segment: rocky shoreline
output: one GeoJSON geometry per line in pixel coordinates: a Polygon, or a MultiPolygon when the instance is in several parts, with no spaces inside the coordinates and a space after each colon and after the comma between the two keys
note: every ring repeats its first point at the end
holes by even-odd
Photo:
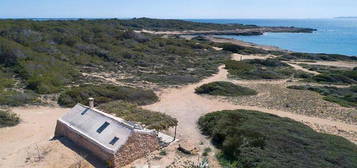
{"type": "Polygon", "coordinates": [[[142,32],[165,35],[236,35],[247,36],[258,35],[262,35],[269,32],[276,33],[312,33],[318,30],[309,28],[288,27],[257,27],[255,28],[249,28],[230,30],[217,30],[199,31],[195,30],[177,31],[158,31],[142,30],[142,32]]]}

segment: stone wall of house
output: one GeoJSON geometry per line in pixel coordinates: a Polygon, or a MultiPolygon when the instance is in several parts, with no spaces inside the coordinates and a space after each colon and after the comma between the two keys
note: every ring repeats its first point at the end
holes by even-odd
{"type": "Polygon", "coordinates": [[[75,143],[76,144],[90,151],[93,155],[98,157],[100,159],[110,164],[111,163],[113,163],[114,156],[115,155],[111,153],[106,151],[98,146],[98,145],[87,138],[79,134],[65,124],[59,121],[57,121],[56,129],[55,132],[55,136],[58,137],[63,136],[69,139],[75,143]]]}
{"type": "Polygon", "coordinates": [[[123,166],[128,164],[138,159],[143,157],[147,154],[151,152],[159,149],[160,145],[159,146],[159,141],[156,135],[136,132],[135,131],[128,139],[127,143],[120,148],[115,155],[114,160],[114,167],[117,168],[123,167],[123,166]]]}

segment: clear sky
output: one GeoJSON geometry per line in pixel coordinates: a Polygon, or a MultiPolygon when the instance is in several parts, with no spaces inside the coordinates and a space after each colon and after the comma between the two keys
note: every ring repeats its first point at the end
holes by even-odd
{"type": "Polygon", "coordinates": [[[115,18],[149,17],[156,18],[328,18],[340,16],[357,16],[357,0],[0,0],[0,18],[115,18]]]}

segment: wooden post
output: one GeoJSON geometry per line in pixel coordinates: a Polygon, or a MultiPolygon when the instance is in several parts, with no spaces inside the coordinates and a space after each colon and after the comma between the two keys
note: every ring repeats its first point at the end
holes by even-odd
{"type": "Polygon", "coordinates": [[[177,140],[176,139],[177,128],[177,124],[175,127],[175,131],[174,140],[173,141],[177,140]]]}

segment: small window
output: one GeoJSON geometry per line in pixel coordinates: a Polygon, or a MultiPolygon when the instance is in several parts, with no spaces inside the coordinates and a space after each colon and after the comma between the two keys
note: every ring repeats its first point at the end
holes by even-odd
{"type": "Polygon", "coordinates": [[[83,115],[89,111],[89,108],[87,108],[80,114],[83,115]]]}
{"type": "Polygon", "coordinates": [[[110,142],[109,144],[113,145],[120,139],[118,137],[114,137],[110,142]]]}
{"type": "Polygon", "coordinates": [[[96,132],[100,133],[110,125],[108,124],[110,123],[106,122],[96,130],[98,131],[96,132]]]}

